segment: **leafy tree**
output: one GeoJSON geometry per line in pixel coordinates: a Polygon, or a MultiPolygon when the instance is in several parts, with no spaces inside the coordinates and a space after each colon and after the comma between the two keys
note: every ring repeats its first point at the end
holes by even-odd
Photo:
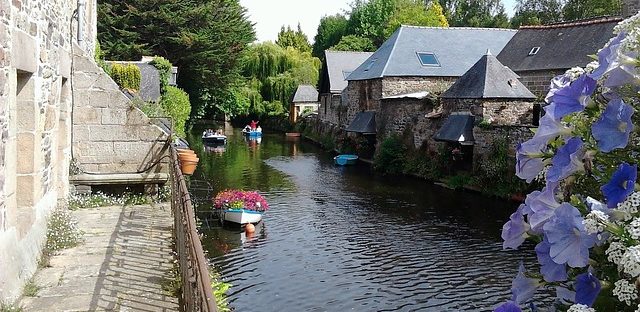
{"type": "Polygon", "coordinates": [[[213,116],[223,101],[227,101],[227,95],[240,78],[238,61],[243,51],[255,38],[253,26],[246,16],[246,9],[241,6],[237,0],[133,0],[129,1],[113,0],[98,0],[98,37],[108,58],[120,60],[137,60],[143,55],[159,55],[171,60],[180,70],[178,82],[190,96],[193,105],[192,116],[213,116]]]}
{"type": "Polygon", "coordinates": [[[396,0],[371,0],[367,2],[363,0],[356,0],[352,5],[352,9],[348,25],[347,32],[364,38],[369,38],[377,46],[381,45],[386,38],[384,32],[387,25],[396,8],[396,0]]]}
{"type": "Polygon", "coordinates": [[[328,16],[323,16],[320,21],[314,41],[312,55],[319,58],[324,58],[324,51],[337,44],[343,37],[346,33],[348,20],[344,16],[340,14],[328,16]]]}
{"type": "Polygon", "coordinates": [[[449,25],[454,26],[479,27],[505,27],[509,24],[504,22],[507,18],[501,0],[443,0],[442,3],[445,13],[449,21],[449,25]]]}
{"type": "Polygon", "coordinates": [[[372,52],[376,50],[377,48],[375,44],[369,38],[361,37],[354,35],[348,35],[341,38],[339,43],[331,47],[330,50],[345,51],[351,51],[372,52]]]}
{"type": "Polygon", "coordinates": [[[622,10],[622,0],[567,0],[567,1],[563,9],[564,17],[567,21],[607,15],[618,15],[622,10]]]}
{"type": "Polygon", "coordinates": [[[320,60],[314,57],[308,52],[302,52],[292,47],[284,47],[268,42],[251,45],[244,54],[242,60],[245,83],[238,88],[236,92],[237,99],[247,110],[243,113],[261,115],[281,115],[285,113],[295,91],[299,84],[307,84],[316,85],[318,81],[320,64],[320,60]]]}
{"type": "Polygon", "coordinates": [[[562,21],[562,3],[558,0],[517,0],[516,11],[512,19],[512,25],[516,28],[522,25],[537,25],[553,23],[562,21]]]}
{"type": "Polygon", "coordinates": [[[448,23],[442,8],[437,1],[432,1],[426,8],[423,0],[396,0],[396,8],[385,27],[384,34],[387,39],[396,29],[402,25],[429,26],[435,26],[448,27],[448,23]]]}
{"type": "Polygon", "coordinates": [[[302,52],[311,52],[311,47],[308,41],[307,37],[301,29],[300,23],[298,26],[297,31],[293,31],[290,26],[287,26],[286,31],[284,26],[282,26],[277,39],[276,44],[284,48],[288,47],[292,47],[297,49],[302,52]]]}

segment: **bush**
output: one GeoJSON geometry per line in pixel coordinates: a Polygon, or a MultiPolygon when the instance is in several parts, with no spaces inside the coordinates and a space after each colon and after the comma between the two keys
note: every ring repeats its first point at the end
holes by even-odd
{"type": "Polygon", "coordinates": [[[160,89],[162,95],[166,94],[168,85],[169,79],[171,75],[172,64],[166,59],[162,57],[155,56],[150,64],[152,65],[158,70],[160,78],[160,89]]]}
{"type": "Polygon", "coordinates": [[[185,137],[185,128],[186,122],[190,115],[191,111],[191,106],[188,94],[179,88],[171,86],[167,86],[167,91],[161,100],[161,105],[163,109],[169,116],[173,118],[174,128],[174,132],[181,137],[185,137]]]}
{"type": "Polygon", "coordinates": [[[391,174],[399,174],[404,172],[404,165],[406,158],[407,149],[398,136],[392,136],[385,139],[381,144],[378,152],[374,158],[374,168],[384,173],[391,174]]]}
{"type": "Polygon", "coordinates": [[[141,74],[140,70],[136,65],[132,64],[123,65],[123,64],[114,63],[111,67],[111,71],[110,74],[112,79],[122,88],[136,91],[140,91],[141,79],[141,74]]]}

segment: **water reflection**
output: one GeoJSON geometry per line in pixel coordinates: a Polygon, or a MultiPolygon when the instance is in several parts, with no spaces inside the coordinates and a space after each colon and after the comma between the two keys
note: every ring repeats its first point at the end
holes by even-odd
{"type": "MultiPolygon", "coordinates": [[[[215,191],[230,188],[257,189],[266,197],[272,208],[264,217],[265,228],[253,238],[243,240],[240,230],[223,229],[214,224],[204,231],[204,244],[214,264],[234,287],[230,291],[230,305],[238,310],[283,311],[414,311],[477,311],[488,310],[509,297],[510,282],[516,272],[519,259],[535,262],[532,251],[501,252],[500,228],[514,207],[512,203],[489,199],[473,194],[450,191],[416,179],[376,176],[368,166],[338,167],[333,164],[332,156],[301,140],[292,141],[281,135],[266,135],[260,144],[250,145],[237,131],[229,136],[225,154],[205,154],[193,179],[208,181],[215,191]]],[[[214,196],[201,190],[192,190],[198,196],[214,196]]],[[[205,211],[211,200],[199,204],[200,211],[205,211]]]]}

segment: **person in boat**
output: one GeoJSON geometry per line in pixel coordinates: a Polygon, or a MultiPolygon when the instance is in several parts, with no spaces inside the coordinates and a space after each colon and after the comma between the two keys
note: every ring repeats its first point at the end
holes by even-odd
{"type": "Polygon", "coordinates": [[[255,130],[257,127],[257,123],[258,125],[259,121],[257,122],[254,120],[253,119],[250,123],[250,126],[251,130],[255,130]]]}
{"type": "Polygon", "coordinates": [[[249,132],[251,131],[251,127],[250,125],[246,125],[243,130],[243,132],[249,132]]]}
{"type": "Polygon", "coordinates": [[[258,125],[255,131],[258,132],[262,133],[260,132],[262,132],[262,128],[259,126],[258,125]]]}

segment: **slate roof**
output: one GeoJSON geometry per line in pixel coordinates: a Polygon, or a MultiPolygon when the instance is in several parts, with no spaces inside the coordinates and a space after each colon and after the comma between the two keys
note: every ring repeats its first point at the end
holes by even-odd
{"type": "Polygon", "coordinates": [[[536,97],[518,80],[519,76],[499,62],[497,58],[488,51],[484,56],[483,56],[462,76],[446,91],[442,94],[442,98],[477,99],[535,99],[536,97]]]}
{"type": "Polygon", "coordinates": [[[365,61],[368,58],[374,53],[372,52],[333,51],[327,49],[325,52],[325,62],[323,70],[323,78],[328,84],[328,85],[321,83],[321,88],[322,92],[339,93],[347,87],[348,83],[346,77],[365,61]]]}
{"type": "Polygon", "coordinates": [[[365,134],[375,134],[376,132],[375,111],[366,111],[357,113],[350,125],[346,129],[347,132],[355,132],[365,134]]]}
{"type": "Polygon", "coordinates": [[[141,81],[139,93],[140,98],[148,102],[159,102],[161,97],[160,86],[160,78],[159,71],[154,66],[143,60],[144,61],[111,61],[108,63],[131,64],[136,65],[140,69],[141,75],[141,81]]]}
{"type": "Polygon", "coordinates": [[[520,28],[517,33],[497,57],[499,61],[516,72],[535,70],[550,70],[554,69],[565,70],[577,66],[583,67],[591,61],[588,55],[596,54],[613,36],[613,28],[622,19],[609,17],[590,20],[539,26],[525,26],[520,28]],[[529,55],[534,47],[539,47],[539,51],[534,55],[529,55]]]}
{"type": "Polygon", "coordinates": [[[467,112],[457,112],[451,114],[440,129],[436,133],[434,137],[435,141],[456,142],[466,145],[472,144],[474,142],[473,129],[475,118],[473,115],[467,112]]]}
{"type": "Polygon", "coordinates": [[[394,76],[403,76],[424,77],[428,76],[453,77],[461,76],[489,49],[499,53],[507,43],[515,34],[517,30],[487,28],[447,27],[449,28],[434,27],[401,26],[388,40],[347,78],[347,80],[363,80],[394,76]],[[441,66],[423,66],[416,54],[420,52],[434,53],[441,66]]]}
{"type": "Polygon", "coordinates": [[[315,87],[314,87],[310,85],[299,85],[294,95],[292,102],[295,103],[299,103],[318,102],[318,92],[315,87]]]}

